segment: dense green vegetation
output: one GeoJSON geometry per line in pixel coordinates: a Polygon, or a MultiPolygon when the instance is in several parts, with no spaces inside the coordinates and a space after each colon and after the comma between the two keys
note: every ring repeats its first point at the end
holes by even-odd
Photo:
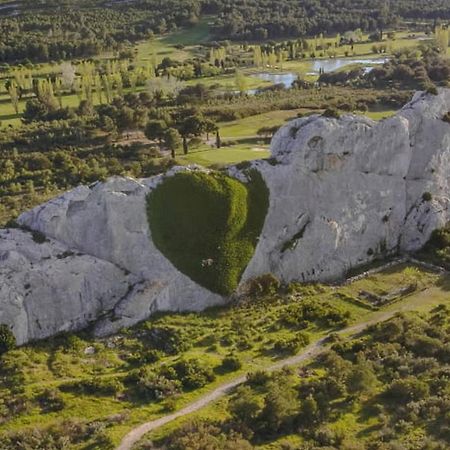
{"type": "Polygon", "coordinates": [[[92,56],[106,50],[119,52],[126,51],[127,43],[145,39],[154,34],[163,34],[180,26],[193,26],[205,14],[212,16],[214,34],[218,39],[260,40],[302,36],[323,33],[328,34],[358,29],[381,32],[387,27],[397,26],[402,19],[426,20],[449,19],[450,9],[446,0],[403,0],[388,6],[384,0],[340,1],[338,5],[334,0],[321,1],[315,0],[285,0],[275,3],[265,0],[254,0],[250,2],[230,2],[226,0],[192,0],[172,1],[142,0],[130,2],[112,2],[108,5],[98,0],[93,2],[74,1],[59,3],[55,6],[52,1],[11,3],[11,9],[3,8],[4,17],[0,17],[0,61],[7,62],[47,61],[92,56]]]}
{"type": "Polygon", "coordinates": [[[200,2],[187,0],[180,1],[168,0],[162,2],[155,0],[147,0],[121,5],[119,1],[115,7],[106,7],[100,1],[88,2],[77,1],[62,5],[58,2],[58,9],[49,2],[43,2],[39,5],[27,2],[23,7],[18,7],[22,14],[5,17],[0,17],[0,62],[52,61],[91,57],[105,50],[119,53],[127,50],[127,44],[148,38],[155,33],[159,34],[174,30],[179,26],[188,26],[196,23],[199,15],[200,2]]]}
{"type": "Polygon", "coordinates": [[[373,68],[368,74],[363,69],[358,67],[347,71],[334,72],[322,74],[318,80],[323,83],[342,84],[347,84],[352,83],[361,86],[367,86],[380,88],[407,87],[411,89],[426,90],[433,86],[435,83],[439,84],[448,85],[450,78],[450,59],[442,56],[438,49],[426,46],[420,46],[419,48],[399,51],[395,53],[395,57],[391,59],[381,66],[373,68]]]}
{"type": "Polygon", "coordinates": [[[450,17],[450,7],[445,0],[424,1],[420,0],[406,0],[387,3],[383,0],[372,1],[368,0],[362,0],[357,2],[346,0],[339,1],[329,0],[320,1],[316,0],[284,0],[274,3],[267,0],[256,0],[249,2],[231,2],[215,0],[216,7],[213,12],[221,12],[218,22],[218,32],[221,37],[229,39],[253,40],[272,39],[283,37],[295,37],[301,35],[341,32],[359,28],[371,31],[379,31],[389,26],[395,26],[401,18],[416,19],[445,19],[450,17]]]}
{"type": "Polygon", "coordinates": [[[433,262],[449,270],[450,270],[450,224],[447,224],[447,226],[439,230],[435,230],[432,234],[431,238],[419,254],[421,256],[429,259],[433,262]]]}
{"type": "Polygon", "coordinates": [[[450,308],[440,304],[428,316],[400,314],[385,322],[369,327],[362,336],[350,341],[340,341],[339,336],[329,350],[302,370],[287,369],[271,374],[255,372],[249,374],[245,385],[239,387],[229,399],[224,412],[225,419],[213,421],[190,421],[164,439],[164,447],[170,450],[237,449],[268,448],[291,449],[343,449],[362,450],[427,449],[442,450],[450,446],[450,398],[448,374],[450,369],[450,308]]]}
{"type": "Polygon", "coordinates": [[[268,206],[268,191],[260,174],[254,170],[248,172],[248,186],[219,172],[182,172],[167,178],[148,195],[148,217],[153,240],[157,246],[179,270],[201,285],[219,294],[228,295],[232,293],[238,284],[241,276],[252,256],[263,225],[268,206]]]}

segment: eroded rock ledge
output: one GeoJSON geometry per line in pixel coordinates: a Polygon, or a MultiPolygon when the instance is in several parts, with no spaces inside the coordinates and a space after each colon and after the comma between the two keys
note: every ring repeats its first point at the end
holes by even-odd
{"type": "MultiPolygon", "coordinates": [[[[258,275],[271,272],[286,281],[330,280],[341,277],[351,268],[368,262],[377,256],[419,249],[428,239],[432,231],[450,221],[450,124],[441,119],[450,109],[450,90],[441,90],[438,96],[420,93],[393,118],[377,123],[365,118],[348,115],[338,120],[316,116],[295,120],[281,129],[272,140],[272,160],[254,162],[250,165],[261,173],[270,192],[270,203],[264,226],[254,255],[244,273],[241,284],[258,275]]],[[[144,319],[155,311],[197,310],[224,303],[226,299],[203,288],[177,270],[153,243],[146,213],[146,195],[159,183],[179,170],[202,170],[198,169],[175,168],[165,175],[139,181],[125,178],[115,178],[90,186],[81,186],[20,216],[19,224],[46,236],[46,242],[35,242],[30,232],[17,229],[0,230],[0,322],[10,325],[19,343],[50,336],[61,331],[76,330],[93,323],[98,334],[109,333],[144,319]]],[[[230,167],[228,173],[240,179],[246,179],[241,169],[230,167]]]]}

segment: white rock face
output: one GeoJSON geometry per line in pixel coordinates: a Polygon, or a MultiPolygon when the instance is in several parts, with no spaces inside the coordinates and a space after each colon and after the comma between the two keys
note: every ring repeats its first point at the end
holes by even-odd
{"type": "MultiPolygon", "coordinates": [[[[146,194],[162,180],[161,176],[140,182],[125,178],[112,178],[104,183],[98,183],[90,187],[81,186],[20,216],[19,223],[52,239],[49,243],[37,244],[31,238],[31,234],[15,230],[4,230],[0,242],[0,322],[10,324],[19,343],[46,337],[61,331],[81,329],[96,320],[95,331],[99,334],[107,334],[145,319],[154,311],[195,311],[224,303],[226,299],[203,288],[178,271],[153,244],[146,214],[146,194]],[[73,252],[73,256],[59,259],[59,255],[73,252]]],[[[180,169],[175,169],[166,175],[171,175],[180,169]]]]}
{"type": "Polygon", "coordinates": [[[10,325],[19,344],[32,340],[47,337],[59,332],[82,328],[102,315],[112,310],[117,303],[127,296],[128,291],[136,281],[132,276],[127,274],[121,269],[110,263],[76,251],[71,251],[65,246],[52,240],[39,244],[33,241],[31,234],[20,230],[0,230],[0,322],[10,325]]]}
{"type": "MultiPolygon", "coordinates": [[[[256,161],[251,165],[262,173],[270,192],[270,206],[256,251],[243,276],[242,283],[270,271],[285,281],[330,280],[343,276],[349,269],[370,261],[376,256],[403,251],[417,250],[427,241],[432,231],[450,221],[450,125],[441,119],[450,109],[450,90],[441,90],[438,96],[419,94],[393,118],[377,123],[366,118],[347,116],[338,120],[314,116],[293,121],[278,132],[272,142],[273,161],[256,161]],[[423,193],[431,193],[431,201],[423,201],[423,193]]],[[[97,334],[106,334],[144,319],[156,311],[178,311],[199,310],[224,303],[225,299],[203,288],[178,271],[154,245],[148,225],[145,196],[165,178],[158,176],[140,181],[118,177],[90,186],[81,186],[22,215],[18,223],[48,236],[48,241],[40,244],[33,241],[31,233],[18,230],[0,230],[0,322],[11,326],[19,343],[50,336],[58,332],[80,329],[94,322],[97,334]]],[[[228,171],[241,180],[244,174],[232,166],[228,171]]],[[[180,170],[199,170],[176,167],[164,176],[170,176],[180,170]]]]}
{"type": "Polygon", "coordinates": [[[450,109],[450,90],[441,90],[437,96],[418,93],[395,117],[377,123],[365,118],[347,116],[338,120],[314,116],[293,121],[283,128],[274,136],[271,147],[275,165],[262,161],[255,162],[254,167],[261,171],[271,194],[269,211],[256,252],[243,277],[248,280],[262,273],[272,272],[283,280],[330,280],[344,275],[351,268],[371,261],[374,257],[400,251],[412,251],[420,249],[429,238],[434,229],[444,226],[450,219],[450,124],[441,119],[450,109]],[[431,193],[432,201],[423,201],[423,193],[431,193]]]}

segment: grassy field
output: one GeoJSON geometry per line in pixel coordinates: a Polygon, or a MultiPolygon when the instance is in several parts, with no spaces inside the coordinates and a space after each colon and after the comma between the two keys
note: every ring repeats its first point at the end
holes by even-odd
{"type": "Polygon", "coordinates": [[[256,144],[239,144],[219,149],[214,148],[212,149],[205,146],[191,152],[186,156],[181,156],[176,159],[182,164],[190,164],[194,163],[208,167],[211,166],[220,166],[258,159],[268,158],[270,155],[267,144],[256,144]]]}

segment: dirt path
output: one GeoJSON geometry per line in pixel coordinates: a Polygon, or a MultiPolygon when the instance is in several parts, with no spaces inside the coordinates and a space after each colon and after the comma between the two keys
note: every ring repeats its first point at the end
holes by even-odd
{"type": "MultiPolygon", "coordinates": [[[[135,428],[128,433],[117,448],[117,450],[131,450],[136,443],[146,434],[176,419],[190,414],[199,410],[230,392],[231,390],[246,381],[246,374],[218,387],[211,392],[202,397],[178,411],[154,420],[145,423],[135,428]]],[[[302,353],[286,359],[281,360],[265,369],[267,371],[273,371],[278,370],[286,366],[291,366],[296,365],[320,354],[326,347],[326,338],[322,338],[304,349],[302,353]]],[[[365,329],[368,325],[386,320],[395,315],[398,311],[393,311],[378,315],[376,319],[348,327],[338,332],[340,334],[356,334],[365,329]]]]}

